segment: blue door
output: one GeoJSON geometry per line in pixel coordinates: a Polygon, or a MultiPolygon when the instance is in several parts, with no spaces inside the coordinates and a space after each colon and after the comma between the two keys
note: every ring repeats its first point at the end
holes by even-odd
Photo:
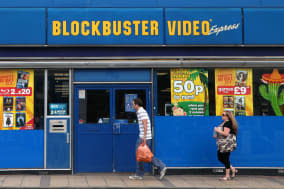
{"type": "Polygon", "coordinates": [[[75,165],[75,172],[131,172],[135,171],[136,164],[135,157],[135,143],[138,136],[138,127],[136,113],[132,108],[132,99],[138,97],[142,99],[145,105],[145,109],[151,114],[150,93],[150,85],[135,85],[130,86],[118,85],[109,85],[105,86],[93,85],[76,85],[75,88],[74,122],[75,132],[75,157],[74,161],[75,165]]]}

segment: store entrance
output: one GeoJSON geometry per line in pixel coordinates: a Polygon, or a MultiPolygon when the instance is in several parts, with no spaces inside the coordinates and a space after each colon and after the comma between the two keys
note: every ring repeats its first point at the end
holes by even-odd
{"type": "Polygon", "coordinates": [[[150,85],[108,85],[101,86],[99,85],[75,85],[74,112],[75,144],[74,162],[75,172],[134,172],[136,167],[135,154],[135,143],[138,136],[138,127],[136,113],[132,106],[132,99],[139,97],[143,100],[145,109],[150,113],[151,111],[150,85]]]}

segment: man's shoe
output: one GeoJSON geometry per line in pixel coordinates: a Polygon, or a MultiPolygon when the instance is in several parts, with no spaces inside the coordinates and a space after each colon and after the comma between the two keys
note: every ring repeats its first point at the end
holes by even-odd
{"type": "Polygon", "coordinates": [[[166,167],[164,167],[160,172],[160,179],[161,181],[164,177],[166,173],[166,167]]]}
{"type": "Polygon", "coordinates": [[[143,177],[142,176],[134,175],[133,176],[129,176],[129,179],[132,180],[143,180],[143,177]]]}

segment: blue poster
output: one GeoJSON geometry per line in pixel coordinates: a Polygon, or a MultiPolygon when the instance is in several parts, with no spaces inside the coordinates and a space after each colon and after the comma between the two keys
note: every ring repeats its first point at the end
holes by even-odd
{"type": "Polygon", "coordinates": [[[50,103],[49,105],[49,109],[50,115],[67,115],[67,104],[65,103],[50,103]]]}
{"type": "Polygon", "coordinates": [[[136,94],[125,94],[125,112],[135,112],[135,110],[132,106],[132,103],[133,99],[137,98],[139,96],[136,94]]]}

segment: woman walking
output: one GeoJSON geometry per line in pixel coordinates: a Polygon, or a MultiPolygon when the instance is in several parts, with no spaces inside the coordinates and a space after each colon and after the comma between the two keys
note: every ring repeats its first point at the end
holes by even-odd
{"type": "Polygon", "coordinates": [[[230,163],[230,152],[232,152],[236,147],[236,136],[238,132],[238,126],[235,118],[231,111],[224,111],[222,115],[222,118],[223,122],[219,126],[214,128],[214,130],[217,134],[216,139],[217,137],[218,153],[218,160],[223,164],[224,164],[226,170],[225,172],[225,176],[219,179],[225,181],[235,177],[237,170],[230,163]],[[232,172],[231,178],[230,176],[230,171],[232,172]]]}

